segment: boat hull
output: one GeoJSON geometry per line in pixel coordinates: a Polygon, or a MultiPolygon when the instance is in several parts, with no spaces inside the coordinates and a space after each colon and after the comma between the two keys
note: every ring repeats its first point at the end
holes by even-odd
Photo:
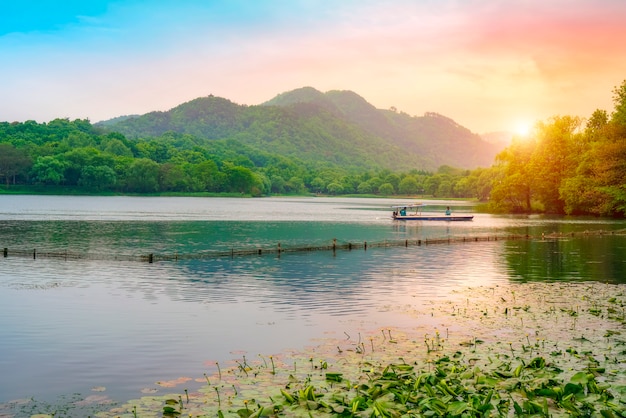
{"type": "Polygon", "coordinates": [[[397,215],[392,219],[405,221],[408,220],[435,221],[471,221],[474,216],[472,215],[463,215],[459,216],[453,215],[444,216],[436,215],[428,216],[430,215],[407,215],[403,216],[401,215],[397,215]]]}

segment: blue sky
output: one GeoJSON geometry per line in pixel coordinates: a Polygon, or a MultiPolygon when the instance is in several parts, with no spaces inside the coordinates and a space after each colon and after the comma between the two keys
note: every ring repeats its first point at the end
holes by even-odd
{"type": "Polygon", "coordinates": [[[4,1],[0,7],[0,35],[5,35],[12,32],[23,32],[25,33],[37,31],[43,32],[52,31],[63,27],[69,24],[78,24],[80,16],[100,15],[106,12],[108,2],[95,0],[87,1],[77,1],[69,0],[61,2],[49,0],[50,1],[41,0],[43,1],[4,1]]]}
{"type": "Polygon", "coordinates": [[[414,116],[432,111],[447,115],[476,133],[513,129],[557,115],[589,116],[596,108],[612,111],[612,89],[626,79],[626,2],[615,0],[380,0],[184,0],[76,1],[22,0],[0,4],[0,92],[0,121],[47,121],[57,118],[87,118],[94,122],[122,115],[168,109],[195,98],[212,94],[246,105],[259,104],[283,92],[308,85],[321,90],[352,90],[379,108],[395,107],[414,116]]]}

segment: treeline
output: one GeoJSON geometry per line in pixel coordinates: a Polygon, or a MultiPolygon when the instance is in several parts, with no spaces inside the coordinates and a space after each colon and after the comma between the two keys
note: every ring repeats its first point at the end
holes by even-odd
{"type": "Polygon", "coordinates": [[[428,195],[436,197],[472,198],[487,202],[490,212],[527,213],[533,212],[624,217],[626,213],[626,81],[613,90],[614,111],[597,110],[586,120],[570,116],[557,116],[536,125],[531,136],[515,138],[510,146],[500,153],[491,167],[465,171],[444,165],[435,172],[418,171],[396,172],[381,168],[365,170],[361,167],[289,157],[233,139],[206,139],[187,134],[169,132],[155,137],[132,139],[82,120],[57,119],[50,122],[0,123],[0,179],[4,180],[4,189],[20,185],[33,190],[49,188],[90,193],[199,193],[232,193],[259,196],[278,194],[307,194],[428,195]]]}
{"type": "Polygon", "coordinates": [[[6,189],[17,185],[36,190],[46,189],[90,193],[166,193],[170,192],[191,193],[233,193],[257,196],[276,194],[355,194],[406,195],[425,194],[437,196],[480,197],[475,190],[479,176],[469,171],[443,166],[435,174],[417,170],[396,173],[381,168],[365,172],[362,168],[301,160],[258,149],[233,139],[208,141],[191,135],[169,132],[157,137],[130,140],[123,135],[93,125],[87,120],[56,119],[48,123],[29,121],[21,123],[0,122],[0,176],[6,189]]]}
{"type": "Polygon", "coordinates": [[[614,110],[611,114],[604,110],[596,110],[586,121],[578,117],[558,116],[536,124],[533,134],[527,138],[518,138],[506,149],[497,156],[495,164],[488,171],[492,188],[490,195],[490,209],[500,212],[541,212],[561,214],[591,215],[624,217],[626,213],[626,80],[613,90],[614,110]]]}

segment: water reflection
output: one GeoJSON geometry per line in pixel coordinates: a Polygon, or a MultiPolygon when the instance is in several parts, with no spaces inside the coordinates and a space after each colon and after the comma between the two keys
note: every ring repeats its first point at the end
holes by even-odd
{"type": "Polygon", "coordinates": [[[118,399],[141,396],[140,390],[157,382],[184,376],[199,377],[215,360],[226,363],[242,351],[256,355],[303,347],[317,337],[393,325],[410,325],[414,319],[403,313],[410,310],[423,311],[426,318],[430,304],[450,299],[452,290],[467,286],[505,285],[509,281],[585,280],[624,281],[626,241],[622,235],[561,237],[572,232],[624,229],[626,223],[610,220],[476,215],[474,221],[458,223],[392,222],[387,213],[389,201],[375,199],[349,200],[317,199],[248,200],[232,208],[233,200],[145,199],[69,199],[53,199],[50,210],[41,205],[31,211],[21,208],[0,211],[0,247],[107,254],[113,257],[70,260],[0,257],[0,374],[12,379],[0,379],[0,401],[33,396],[44,399],[75,392],[88,393],[93,386],[105,386],[107,395],[118,399]],[[340,242],[378,242],[464,236],[503,236],[530,235],[529,239],[348,250],[237,257],[208,257],[150,264],[119,261],[113,256],[128,254],[164,253],[193,254],[241,247],[327,245],[335,238],[340,242]],[[64,212],[72,204],[80,209],[75,213],[64,212]],[[247,218],[259,216],[266,220],[252,221],[247,218]]]}
{"type": "Polygon", "coordinates": [[[609,236],[585,236],[581,237],[511,241],[506,242],[504,252],[504,258],[509,269],[513,280],[526,281],[552,281],[557,280],[580,281],[592,280],[613,283],[626,283],[626,235],[611,235],[609,236]]]}

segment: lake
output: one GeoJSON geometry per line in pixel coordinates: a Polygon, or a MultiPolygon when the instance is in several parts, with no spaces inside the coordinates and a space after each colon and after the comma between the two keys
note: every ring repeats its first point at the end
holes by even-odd
{"type": "MultiPolygon", "coordinates": [[[[0,195],[0,248],[7,248],[7,257],[0,257],[0,404],[28,397],[51,403],[69,394],[100,395],[115,402],[140,397],[145,392],[163,390],[157,383],[184,377],[199,378],[214,371],[216,362],[227,365],[243,355],[253,357],[304,348],[327,336],[357,335],[362,331],[388,326],[410,326],[413,319],[403,313],[410,307],[425,306],[450,297],[450,290],[470,286],[503,286],[510,282],[553,281],[595,281],[622,283],[626,280],[626,222],[621,220],[535,216],[498,216],[476,213],[473,222],[392,221],[390,205],[411,203],[397,199],[329,198],[239,198],[30,196],[0,195]],[[370,247],[333,251],[288,251],[295,248],[329,246],[335,239],[338,244],[368,242],[370,247]],[[467,237],[467,243],[383,246],[379,244],[467,237]],[[265,252],[260,255],[223,256],[232,250],[276,249],[279,243],[285,253],[265,252]],[[155,263],[140,261],[148,254],[155,254],[155,263]],[[528,235],[528,239],[505,239],[511,235],[528,235]],[[168,261],[159,261],[159,256],[169,256],[168,261]]],[[[456,214],[474,211],[471,202],[426,201],[437,211],[450,204],[456,214]]]]}

